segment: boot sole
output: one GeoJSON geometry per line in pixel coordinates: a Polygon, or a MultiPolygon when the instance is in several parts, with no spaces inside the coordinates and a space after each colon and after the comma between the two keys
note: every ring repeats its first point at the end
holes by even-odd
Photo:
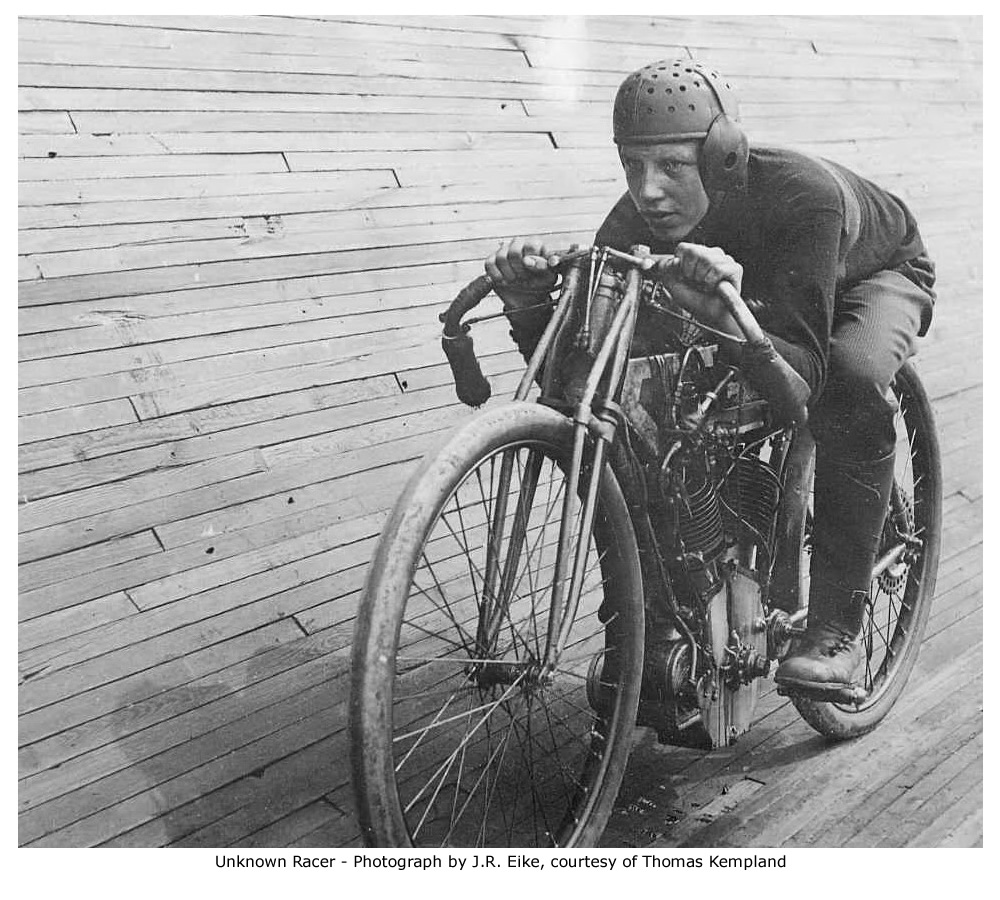
{"type": "Polygon", "coordinates": [[[842,683],[815,682],[793,679],[775,679],[777,693],[781,696],[789,696],[793,695],[826,702],[847,703],[858,705],[864,701],[868,695],[866,691],[856,684],[842,683]]]}

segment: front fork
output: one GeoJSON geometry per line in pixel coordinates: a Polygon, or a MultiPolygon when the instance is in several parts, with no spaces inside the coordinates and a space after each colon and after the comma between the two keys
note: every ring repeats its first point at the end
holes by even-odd
{"type": "MultiPolygon", "coordinates": [[[[549,679],[556,671],[577,613],[584,584],[600,485],[609,447],[615,439],[621,414],[616,402],[596,398],[602,382],[608,397],[618,398],[623,382],[639,304],[641,273],[635,266],[628,271],[624,293],[591,368],[573,415],[574,429],[572,451],[566,479],[545,644],[538,664],[540,679],[549,679]],[[588,443],[593,444],[586,473],[583,468],[588,443]]],[[[540,451],[530,451],[519,477],[518,498],[501,573],[506,518],[516,450],[503,453],[498,481],[497,502],[493,511],[477,637],[480,652],[487,656],[496,648],[499,632],[515,588],[542,461],[540,451]]],[[[533,355],[514,399],[524,400],[580,288],[580,266],[568,271],[560,302],[533,355]]],[[[597,279],[592,279],[586,309],[590,310],[597,279]]]]}

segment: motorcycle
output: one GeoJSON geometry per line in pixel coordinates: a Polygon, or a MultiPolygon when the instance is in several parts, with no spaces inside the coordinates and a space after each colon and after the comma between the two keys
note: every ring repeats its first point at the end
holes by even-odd
{"type": "MultiPolygon", "coordinates": [[[[805,383],[776,353],[740,294],[724,282],[719,295],[744,334],[741,340],[714,329],[673,304],[668,292],[652,277],[645,247],[627,253],[600,247],[559,254],[561,281],[549,320],[533,351],[512,402],[482,411],[421,462],[384,525],[366,580],[354,642],[350,726],[355,797],[365,840],[376,846],[582,847],[596,844],[615,804],[637,724],[652,728],[662,743],[709,750],[732,743],[750,728],[768,675],[807,620],[814,445],[808,430],[805,383]]],[[[808,724],[830,738],[846,739],[874,729],[897,700],[915,661],[934,591],[941,526],[940,458],[929,401],[913,368],[904,364],[892,384],[898,406],[896,476],[862,625],[865,664],[859,687],[822,696],[790,696],[808,724]]],[[[444,314],[443,342],[462,401],[478,407],[491,395],[472,345],[467,315],[492,289],[484,275],[462,290],[444,314]]]]}

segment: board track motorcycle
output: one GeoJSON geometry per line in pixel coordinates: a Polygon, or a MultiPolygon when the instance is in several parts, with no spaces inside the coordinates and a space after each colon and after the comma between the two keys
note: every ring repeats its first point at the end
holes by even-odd
{"type": "MultiPolygon", "coordinates": [[[[750,728],[769,674],[807,618],[814,446],[807,427],[805,383],[777,356],[750,309],[731,285],[720,285],[723,300],[744,334],[739,341],[679,311],[649,270],[645,247],[629,253],[599,247],[562,254],[558,298],[512,401],[480,411],[419,465],[385,523],[364,588],[354,644],[350,728],[358,814],[367,842],[381,846],[580,847],[597,843],[611,813],[638,725],[650,727],[665,744],[711,749],[732,743],[750,728]]],[[[791,696],[801,715],[820,733],[835,738],[849,738],[874,728],[896,701],[915,662],[935,586],[942,511],[939,454],[929,401],[912,367],[904,364],[892,386],[898,404],[896,478],[863,620],[864,661],[858,688],[827,697],[791,696]]],[[[463,317],[491,290],[485,275],[463,290],[443,315],[445,344],[461,399],[478,406],[489,396],[463,317]]]]}

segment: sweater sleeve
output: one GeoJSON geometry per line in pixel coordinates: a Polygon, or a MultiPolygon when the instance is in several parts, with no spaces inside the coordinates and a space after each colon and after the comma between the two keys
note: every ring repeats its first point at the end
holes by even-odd
{"type": "Polygon", "coordinates": [[[761,325],[771,338],[776,350],[805,380],[816,398],[825,383],[837,279],[842,213],[832,206],[811,207],[797,214],[783,216],[780,226],[769,230],[765,258],[760,261],[755,300],[762,302],[761,325]]]}

